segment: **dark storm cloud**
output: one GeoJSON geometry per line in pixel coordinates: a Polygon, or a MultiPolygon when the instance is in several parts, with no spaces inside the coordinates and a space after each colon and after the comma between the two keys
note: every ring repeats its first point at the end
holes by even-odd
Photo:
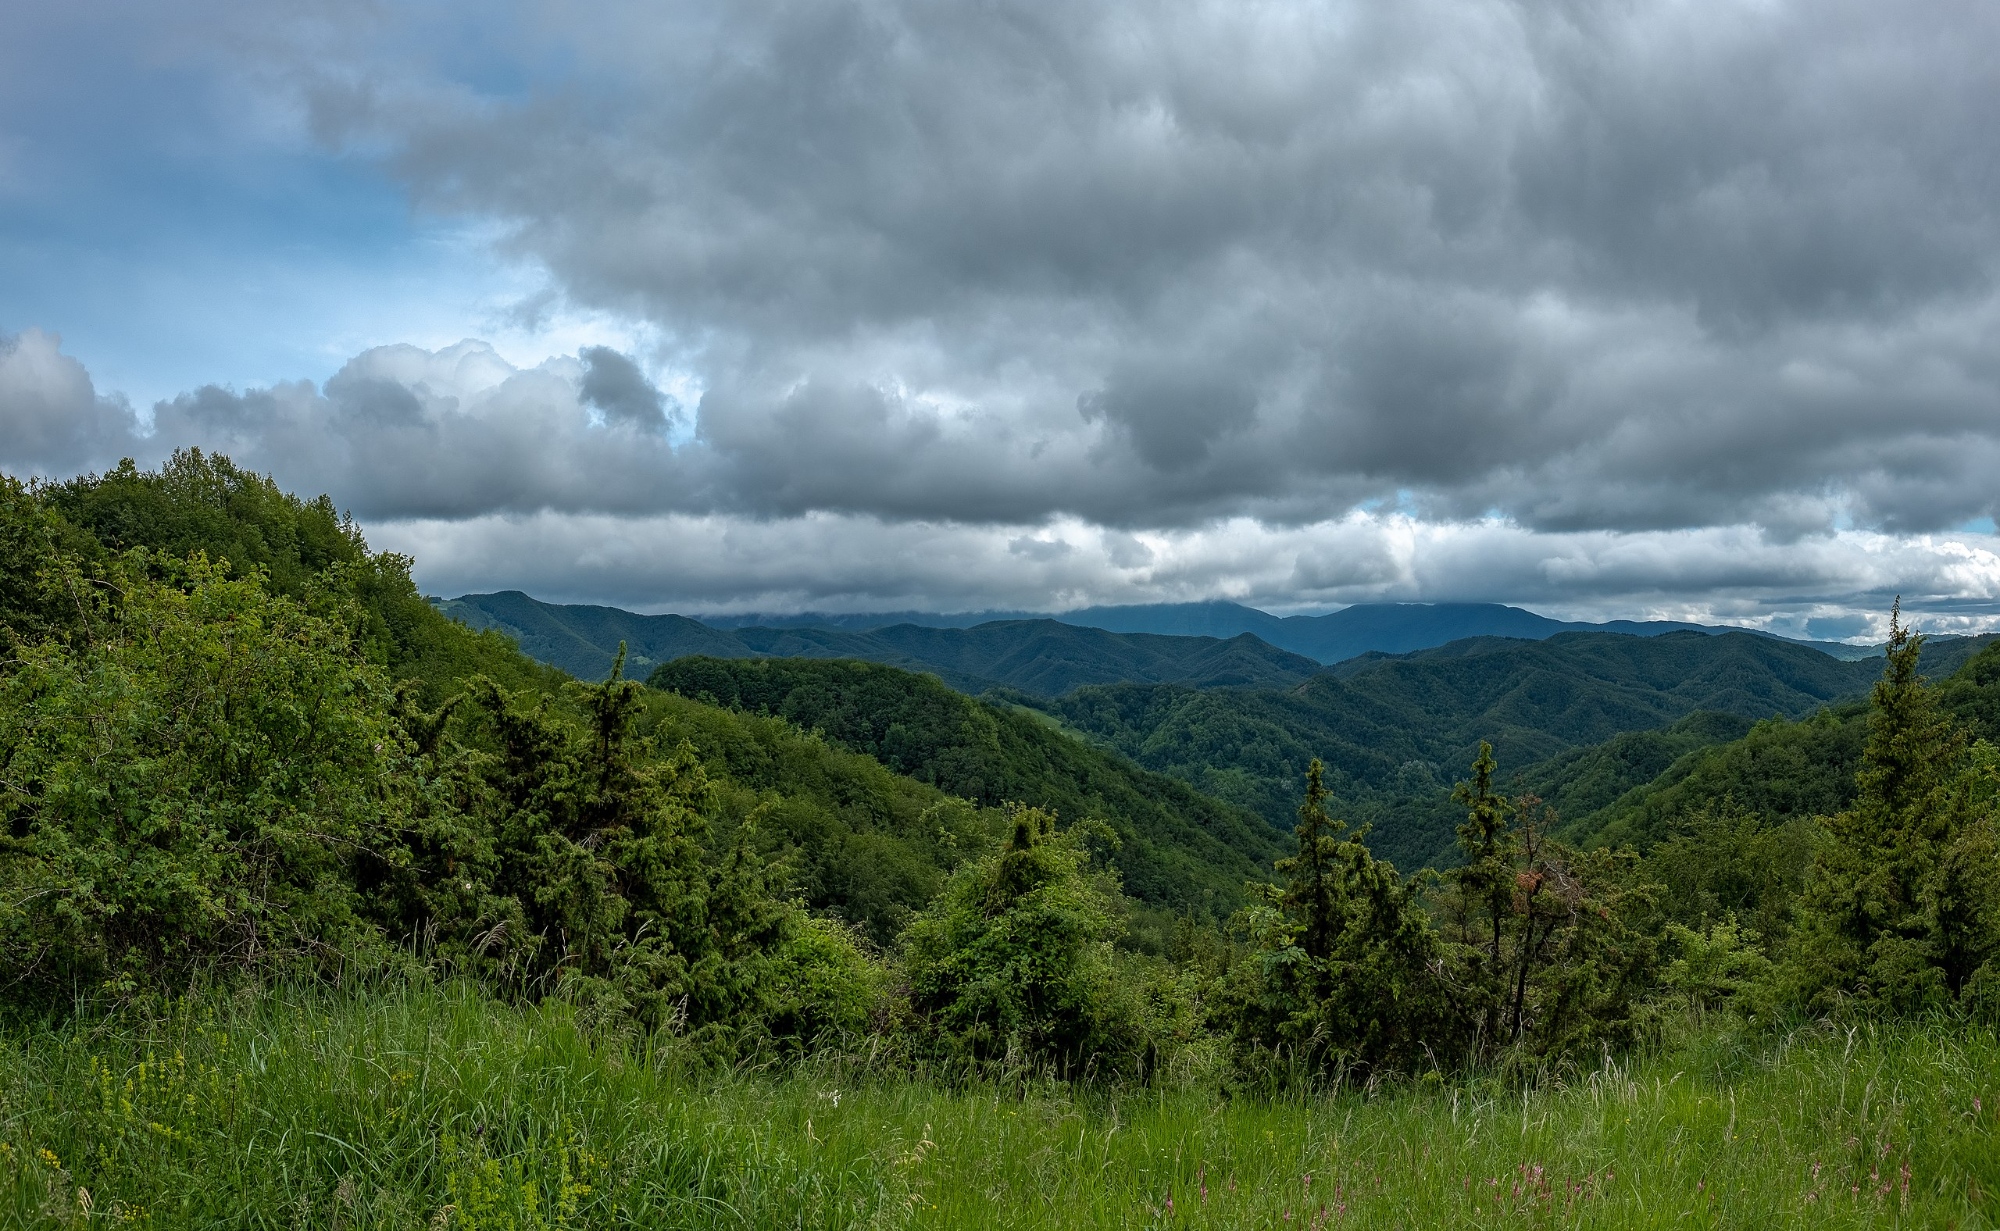
{"type": "Polygon", "coordinates": [[[384,144],[422,201],[508,220],[513,250],[546,263],[576,302],[640,313],[663,330],[662,356],[705,388],[696,423],[715,508],[980,520],[1073,514],[1114,525],[1187,524],[1238,513],[1285,522],[1333,516],[1360,499],[1409,499],[1443,516],[1494,511],[1551,528],[1694,526],[1768,517],[1781,534],[1847,519],[1908,531],[1994,512],[1983,464],[2000,437],[1994,254],[2000,253],[2000,156],[1987,133],[2000,97],[2000,10],[1970,2],[1598,6],[1477,0],[1380,5],[867,0],[770,3],[610,5],[585,24],[512,9],[510,73],[411,72],[408,48],[390,74],[353,49],[408,33],[379,27],[334,57],[311,96],[324,132],[384,144]]]}
{"type": "Polygon", "coordinates": [[[1077,406],[1086,421],[1102,420],[1112,426],[1144,463],[1159,471],[1182,472],[1192,468],[1208,458],[1212,445],[1220,436],[1242,431],[1255,420],[1256,394],[1241,384],[1200,371],[1187,371],[1170,359],[1161,359],[1115,374],[1106,388],[1080,396],[1077,406]]]}
{"type": "Polygon", "coordinates": [[[585,370],[579,391],[583,402],[596,408],[612,419],[625,422],[643,430],[664,431],[671,421],[666,399],[630,358],[608,347],[583,347],[578,356],[585,370]]]}

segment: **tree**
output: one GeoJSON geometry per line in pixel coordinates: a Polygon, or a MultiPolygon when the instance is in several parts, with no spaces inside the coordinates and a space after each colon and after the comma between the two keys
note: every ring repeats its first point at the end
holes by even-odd
{"type": "Polygon", "coordinates": [[[1489,744],[1482,742],[1470,780],[1459,785],[1453,797],[1468,809],[1458,832],[1464,863],[1444,876],[1436,908],[1447,940],[1445,990],[1473,1054],[1490,1057],[1516,1053],[1539,1057],[1574,1051],[1601,1042],[1621,1041],[1632,1033],[1634,1009],[1656,959],[1655,945],[1639,919],[1651,910],[1654,891],[1640,880],[1637,857],[1629,852],[1577,852],[1552,838],[1558,817],[1531,794],[1506,801],[1491,788],[1495,765],[1489,744]]]}
{"type": "Polygon", "coordinates": [[[1850,1003],[1875,1011],[1909,1012],[1962,997],[1973,983],[1990,986],[1981,973],[1995,954],[1994,919],[2000,891],[1993,869],[1994,775],[1990,748],[1969,748],[1965,735],[1917,670],[1924,638],[1901,623],[1899,602],[1892,614],[1887,663],[1871,695],[1868,733],[1852,806],[1821,821],[1822,840],[1808,873],[1786,967],[1792,990],[1807,1008],[1826,1011],[1850,1003]]]}
{"type": "Polygon", "coordinates": [[[1460,968],[1463,1001],[1470,1007],[1477,1038],[1489,1042],[1500,1037],[1506,978],[1505,933],[1514,911],[1516,839],[1511,827],[1507,802],[1492,789],[1493,775],[1497,767],[1490,743],[1481,740],[1470,780],[1456,784],[1452,800],[1467,808],[1466,819],[1456,828],[1463,864],[1451,874],[1450,918],[1457,924],[1463,959],[1460,968]]]}
{"type": "Polygon", "coordinates": [[[1322,762],[1314,757],[1307,770],[1305,798],[1299,807],[1295,855],[1277,862],[1274,869],[1287,880],[1279,899],[1281,909],[1300,924],[1299,944],[1309,958],[1322,962],[1330,956],[1336,935],[1343,929],[1342,909],[1348,886],[1342,883],[1342,822],[1332,820],[1326,812],[1322,762]]]}
{"type": "Polygon", "coordinates": [[[1377,1068],[1410,1067],[1452,1047],[1452,1025],[1444,1013],[1437,981],[1438,942],[1426,916],[1392,866],[1371,856],[1362,830],[1352,833],[1326,813],[1322,764],[1315,758],[1307,769],[1305,798],[1298,810],[1296,854],[1275,864],[1284,884],[1252,887],[1259,900],[1239,917],[1238,927],[1250,940],[1251,954],[1232,971],[1228,996],[1239,1063],[1246,1068],[1267,1065],[1277,1057],[1308,1074],[1324,1074],[1349,1065],[1377,1068]]]}
{"type": "Polygon", "coordinates": [[[765,967],[798,927],[798,911],[774,899],[745,831],[720,864],[710,864],[703,847],[712,792],[700,762],[687,744],[658,756],[636,734],[640,687],[622,678],[623,650],[603,684],[570,686],[581,730],[561,719],[546,696],[526,705],[489,680],[475,680],[468,691],[497,751],[477,759],[484,792],[477,809],[494,840],[493,900],[476,924],[472,947],[517,968],[525,985],[537,989],[562,987],[604,1015],[633,1015],[648,1026],[678,1028],[725,1048],[733,1045],[732,1032],[753,1028],[766,1008],[765,967]]]}

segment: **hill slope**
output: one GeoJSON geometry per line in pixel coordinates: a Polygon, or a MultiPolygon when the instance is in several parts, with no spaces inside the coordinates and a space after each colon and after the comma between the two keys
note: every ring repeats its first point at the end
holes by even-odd
{"type": "Polygon", "coordinates": [[[927,676],[857,661],[798,659],[690,659],[656,667],[649,681],[654,687],[738,711],[779,716],[950,794],[990,806],[1012,801],[1053,808],[1067,820],[1102,817],[1119,832],[1124,846],[1115,856],[1133,896],[1154,905],[1226,915],[1238,901],[1244,880],[1265,878],[1285,844],[1280,833],[1249,812],[1202,796],[1182,782],[1138,768],[1121,757],[1074,739],[1032,713],[986,704],[954,692],[927,676]]]}
{"type": "MultiPolygon", "coordinates": [[[[1569,836],[1593,844],[1629,844],[1645,849],[1669,835],[1675,822],[1689,811],[1721,805],[1726,798],[1771,825],[1834,812],[1851,802],[1867,730],[1868,706],[1859,699],[1831,706],[1801,721],[1766,720],[1736,739],[1687,752],[1653,776],[1626,780],[1626,790],[1592,808],[1570,810],[1569,836]]],[[[1926,642],[1922,661],[1926,675],[1939,679],[1939,698],[1973,737],[2000,743],[2000,643],[1983,636],[1926,642]]],[[[1578,757],[1579,766],[1597,753],[1591,749],[1578,757]]],[[[1603,788],[1616,782],[1616,774],[1604,774],[1603,788]]]]}
{"type": "Polygon", "coordinates": [[[1320,664],[1241,634],[1229,639],[1114,633],[1043,619],[992,622],[966,629],[904,624],[864,631],[817,627],[716,629],[678,615],[641,616],[613,608],[546,604],[518,592],[467,596],[438,604],[441,610],[475,627],[495,629],[517,638],[524,652],[583,678],[603,678],[621,641],[627,644],[630,668],[639,675],[652,666],[686,656],[847,658],[936,673],[953,686],[973,693],[1004,686],[1037,696],[1054,696],[1081,685],[1125,681],[1181,683],[1198,687],[1227,685],[1281,687],[1300,682],[1318,670],[1320,664]]]}
{"type": "Polygon", "coordinates": [[[1405,867],[1448,857],[1454,814],[1448,803],[1449,786],[1463,773],[1481,739],[1491,740],[1507,776],[1574,748],[1601,743],[1623,733],[1659,729],[1700,710],[1752,720],[1775,714],[1802,716],[1835,699],[1863,691],[1874,678],[1876,664],[1840,662],[1805,646],[1741,633],[1713,635],[1683,631],[1647,638],[1600,633],[1565,633],[1540,641],[1481,638],[1393,658],[1362,659],[1288,690],[1210,690],[1134,685],[1085,688],[1044,705],[1050,714],[1140,762],[1281,824],[1293,805],[1293,785],[1313,755],[1327,762],[1329,785],[1353,818],[1375,823],[1374,846],[1405,867]]]}

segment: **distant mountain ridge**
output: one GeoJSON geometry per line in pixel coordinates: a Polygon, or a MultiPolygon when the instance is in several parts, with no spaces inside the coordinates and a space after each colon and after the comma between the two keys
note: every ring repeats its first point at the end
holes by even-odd
{"type": "Polygon", "coordinates": [[[1248,634],[1222,638],[1115,633],[1046,619],[989,622],[967,630],[902,624],[862,632],[818,627],[717,629],[679,615],[643,616],[609,607],[552,605],[512,591],[439,602],[441,611],[477,629],[496,629],[514,637],[526,654],[588,680],[606,675],[620,642],[627,646],[627,673],[641,677],[653,667],[685,657],[858,659],[936,675],[953,687],[972,694],[1002,688],[1050,698],[1084,685],[1125,682],[1168,683],[1199,688],[1225,686],[1280,688],[1294,686],[1322,669],[1317,661],[1276,648],[1248,634]]]}
{"type": "Polygon", "coordinates": [[[1516,607],[1492,603],[1361,603],[1329,614],[1280,617],[1237,603],[1213,601],[1199,603],[1099,606],[1051,614],[995,611],[953,614],[921,613],[754,615],[701,617],[701,622],[715,628],[823,628],[866,631],[897,624],[966,629],[995,621],[1053,619],[1066,624],[1118,633],[1232,638],[1247,632],[1273,646],[1331,665],[1369,652],[1397,654],[1429,648],[1471,637],[1494,636],[1538,640],[1569,631],[1607,632],[1649,637],[1687,630],[1709,633],[1744,632],[1812,647],[1839,659],[1853,660],[1876,655],[1875,648],[1789,638],[1755,629],[1674,621],[1564,622],[1516,607]]]}
{"type": "Polygon", "coordinates": [[[1484,603],[1389,603],[1357,605],[1326,615],[1281,617],[1229,602],[1092,607],[1052,616],[1031,612],[822,614],[716,617],[646,616],[611,607],[544,603],[516,590],[437,601],[439,608],[476,628],[495,628],[514,636],[531,656],[585,678],[601,678],[620,640],[626,642],[636,670],[687,655],[726,657],[852,657],[938,673],[956,686],[978,692],[999,684],[1046,696],[1086,683],[1133,682],[1275,686],[1306,665],[1288,661],[1294,654],[1316,666],[1347,662],[1365,654],[1398,655],[1480,636],[1540,640],[1565,632],[1606,632],[1651,637],[1684,630],[1714,634],[1742,632],[1815,649],[1846,661],[1875,656],[1879,650],[1836,643],[1800,641],[1754,630],[1666,621],[1565,622],[1507,605],[1484,603]],[[1024,658],[995,644],[1019,633],[973,639],[982,649],[968,650],[938,630],[968,631],[993,625],[1034,625],[1041,644],[1024,658]],[[1126,637],[1197,638],[1235,644],[1228,651],[1157,643],[1119,645],[1099,639],[1064,640],[1050,624],[1126,637]],[[1246,633],[1262,644],[1262,649],[1240,640],[1246,633]]]}

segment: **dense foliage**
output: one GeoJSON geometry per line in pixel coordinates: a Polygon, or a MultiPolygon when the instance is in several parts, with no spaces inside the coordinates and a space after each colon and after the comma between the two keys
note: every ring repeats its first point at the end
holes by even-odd
{"type": "Polygon", "coordinates": [[[2000,836],[1994,825],[2000,793],[2000,757],[1989,743],[1971,747],[1964,731],[1917,674],[1918,640],[1899,626],[1890,642],[1889,667],[1875,687],[1855,799],[1826,820],[1805,884],[1789,956],[1796,991],[1813,1007],[1831,1008],[1848,999],[1907,1013],[1962,999],[1983,1008],[2000,1002],[2000,836]]]}
{"type": "Polygon", "coordinates": [[[232,580],[197,554],[185,567],[158,567],[142,553],[89,580],[73,566],[55,569],[51,589],[80,595],[76,636],[23,646],[0,682],[0,810],[7,833],[0,860],[0,919],[12,982],[47,991],[110,979],[130,983],[217,960],[326,969],[379,958],[379,933],[369,926],[360,872],[367,853],[386,850],[419,791],[407,790],[410,755],[385,677],[349,652],[353,612],[311,586],[304,602],[268,593],[255,578],[232,580]]]}
{"type": "Polygon", "coordinates": [[[909,1010],[922,1045],[947,1060],[1049,1060],[1065,1075],[1144,1075],[1163,1023],[1152,1019],[1185,1003],[1168,988],[1166,997],[1148,996],[1149,966],[1121,955],[1113,943],[1120,930],[1121,898],[1114,873],[1092,867],[1091,838],[1106,833],[1086,824],[1058,831],[1055,817],[1039,809],[1015,808],[1009,837],[998,851],[959,870],[931,908],[916,918],[902,937],[909,1010]]]}
{"type": "Polygon", "coordinates": [[[1462,1032],[1450,1013],[1441,939],[1392,865],[1372,857],[1361,837],[1327,814],[1321,763],[1309,765],[1304,802],[1299,806],[1295,855],[1276,864],[1284,885],[1258,887],[1255,900],[1237,921],[1250,953],[1231,970],[1225,986],[1239,1064],[1247,1071],[1280,1078],[1317,1073],[1350,1065],[1413,1067],[1458,1057],[1462,1032]]]}

